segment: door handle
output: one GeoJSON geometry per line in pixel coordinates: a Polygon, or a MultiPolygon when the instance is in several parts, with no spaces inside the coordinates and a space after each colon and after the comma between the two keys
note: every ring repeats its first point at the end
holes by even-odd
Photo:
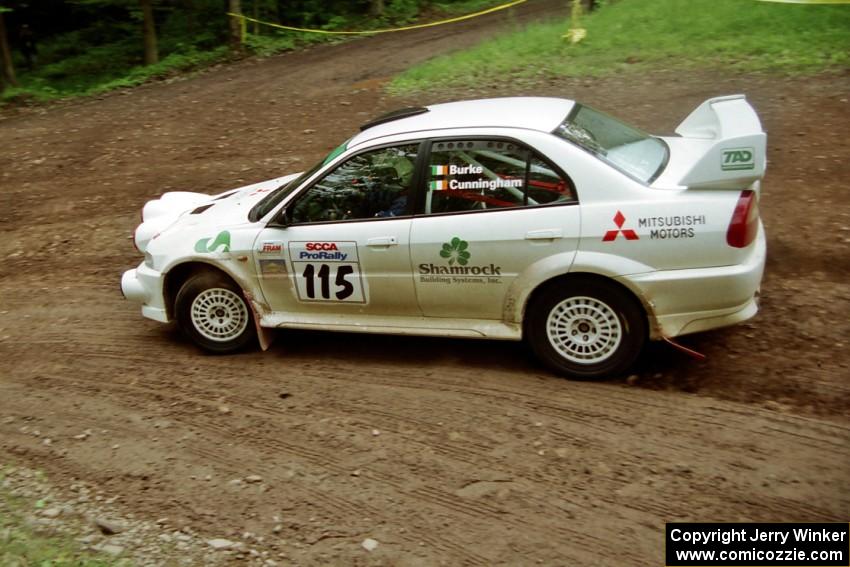
{"type": "Polygon", "coordinates": [[[529,240],[550,240],[559,239],[563,237],[563,231],[560,229],[544,229],[540,230],[536,230],[527,232],[525,238],[529,240]]]}
{"type": "Polygon", "coordinates": [[[381,237],[375,237],[367,239],[367,246],[372,247],[383,247],[394,246],[398,244],[397,237],[393,236],[385,236],[381,237]]]}

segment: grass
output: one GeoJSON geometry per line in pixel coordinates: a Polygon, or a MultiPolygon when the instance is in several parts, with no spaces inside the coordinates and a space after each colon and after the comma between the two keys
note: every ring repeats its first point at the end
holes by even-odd
{"type": "MultiPolygon", "coordinates": [[[[70,567],[106,567],[116,564],[116,560],[104,560],[90,553],[81,551],[79,544],[68,536],[47,536],[37,533],[25,520],[28,503],[21,499],[11,495],[4,489],[0,487],[0,565],[7,566],[70,567]]],[[[0,473],[0,485],[4,474],[0,473]]]]}
{"type": "Polygon", "coordinates": [[[433,89],[435,84],[446,86],[500,82],[522,77],[599,76],[649,68],[713,67],[735,72],[763,71],[790,74],[802,74],[849,67],[850,63],[850,5],[810,5],[758,2],[754,0],[620,0],[582,18],[579,26],[587,29],[587,38],[573,46],[562,37],[571,25],[565,8],[565,19],[532,25],[485,42],[469,50],[435,58],[408,70],[395,78],[389,89],[396,94],[433,89]]]}

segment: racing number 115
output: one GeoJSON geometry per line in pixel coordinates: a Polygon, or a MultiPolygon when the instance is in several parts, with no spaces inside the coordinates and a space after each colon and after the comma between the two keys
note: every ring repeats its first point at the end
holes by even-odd
{"type": "MultiPolygon", "coordinates": [[[[330,276],[331,268],[329,264],[321,264],[316,270],[316,265],[308,262],[303,271],[302,276],[305,280],[305,292],[308,299],[316,299],[316,281],[317,277],[319,281],[319,286],[320,298],[326,300],[331,299],[331,274],[330,276]]],[[[354,274],[354,268],[350,265],[337,265],[336,274],[334,278],[334,295],[336,300],[342,301],[348,298],[353,294],[355,289],[353,284],[345,278],[354,274]]]]}

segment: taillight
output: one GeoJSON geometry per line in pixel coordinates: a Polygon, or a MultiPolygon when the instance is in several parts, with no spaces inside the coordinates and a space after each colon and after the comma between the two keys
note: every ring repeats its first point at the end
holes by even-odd
{"type": "Polygon", "coordinates": [[[731,219],[727,232],[726,240],[730,246],[738,248],[743,248],[752,243],[757,234],[759,221],[758,206],[756,194],[751,190],[746,190],[741,193],[731,219]]]}

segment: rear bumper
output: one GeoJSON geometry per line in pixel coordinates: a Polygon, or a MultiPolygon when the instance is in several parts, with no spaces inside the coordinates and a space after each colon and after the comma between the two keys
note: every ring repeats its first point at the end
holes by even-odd
{"type": "Polygon", "coordinates": [[[168,315],[163,296],[163,275],[141,263],[138,268],[126,271],[121,277],[121,291],[125,298],[131,301],[143,303],[141,309],[143,316],[161,322],[169,322],[168,315]]]}
{"type": "Polygon", "coordinates": [[[673,337],[733,325],[753,317],[758,312],[758,296],[766,259],[766,242],[764,230],[760,227],[752,252],[744,263],[736,265],[707,268],[662,271],[617,278],[641,297],[650,315],[650,338],[673,337]]]}

